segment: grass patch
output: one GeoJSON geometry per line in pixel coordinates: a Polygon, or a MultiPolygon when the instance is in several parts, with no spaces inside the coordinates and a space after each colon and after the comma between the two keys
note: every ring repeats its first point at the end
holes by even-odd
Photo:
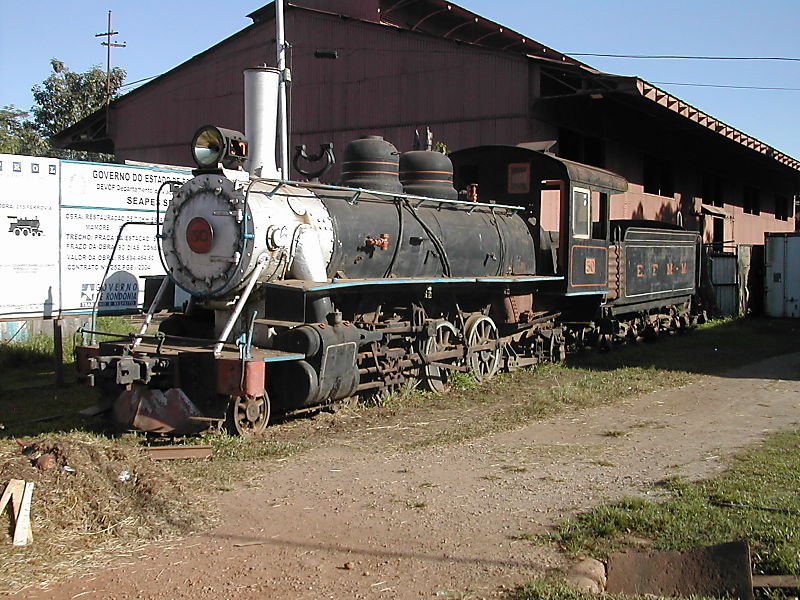
{"type": "MultiPolygon", "coordinates": [[[[52,365],[54,360],[54,341],[52,335],[40,333],[29,337],[23,341],[10,341],[0,343],[0,368],[6,369],[34,365],[52,365]]],[[[98,317],[96,326],[97,330],[113,334],[126,335],[138,328],[141,317],[116,317],[98,317]]],[[[63,341],[63,360],[67,363],[74,362],[73,358],[75,346],[80,343],[80,335],[64,336],[63,341]]],[[[98,336],[98,340],[102,341],[115,338],[107,336],[98,336]]]]}
{"type": "MultiPolygon", "coordinates": [[[[534,580],[523,586],[517,588],[503,596],[503,600],[597,600],[598,597],[590,593],[573,589],[564,584],[562,577],[551,575],[534,580]]],[[[649,595],[643,596],[604,593],[600,596],[605,600],[653,600],[658,597],[649,595]]],[[[686,600],[711,600],[713,599],[692,595],[686,600]]]]}
{"type": "Polygon", "coordinates": [[[660,487],[671,496],[663,502],[655,503],[635,498],[596,508],[562,525],[551,538],[571,555],[586,555],[602,557],[626,547],[626,540],[632,536],[652,540],[653,548],[659,550],[677,550],[741,539],[750,541],[755,573],[800,575],[800,495],[796,494],[800,486],[800,431],[778,433],[762,445],[736,457],[728,470],[717,478],[696,482],[687,482],[679,478],[671,478],[660,482],[660,487]],[[720,506],[719,502],[785,509],[792,514],[754,509],[743,509],[720,506]]]}
{"type": "Polygon", "coordinates": [[[625,437],[628,435],[626,432],[619,430],[609,430],[602,433],[602,435],[606,437],[625,437]]]}
{"type": "MultiPolygon", "coordinates": [[[[596,600],[596,596],[588,592],[579,591],[566,586],[560,578],[552,576],[534,580],[521,587],[515,589],[502,598],[505,600],[596,600]]],[[[631,600],[632,597],[622,595],[608,594],[602,594],[603,600],[631,600]]]]}
{"type": "Polygon", "coordinates": [[[266,440],[254,440],[228,435],[207,435],[192,439],[187,439],[185,444],[210,444],[213,449],[213,458],[209,461],[171,461],[170,468],[181,477],[195,480],[195,487],[202,489],[231,490],[238,483],[243,481],[256,486],[267,475],[265,467],[272,463],[277,463],[305,450],[309,447],[301,442],[294,443],[290,442],[266,440]]]}
{"type": "Polygon", "coordinates": [[[631,367],[656,368],[665,370],[701,374],[719,374],[748,362],[797,351],[795,340],[800,332],[800,325],[796,320],[759,318],[748,318],[711,321],[686,334],[664,336],[654,343],[647,342],[622,347],[610,352],[583,352],[569,356],[568,365],[603,370],[631,367]],[[756,348],[759,352],[755,355],[751,350],[756,348]]]}
{"type": "MultiPolygon", "coordinates": [[[[393,394],[382,407],[392,415],[402,415],[404,411],[424,409],[428,418],[438,411],[459,411],[463,415],[433,435],[408,435],[400,444],[408,449],[434,445],[458,443],[498,431],[507,430],[567,409],[588,407],[612,403],[659,389],[683,386],[696,381],[701,374],[720,374],[751,361],[796,351],[796,339],[800,328],[795,321],[768,319],[740,319],[709,322],[684,335],[664,336],[655,343],[622,345],[609,352],[587,351],[571,355],[565,363],[538,365],[534,368],[501,374],[481,385],[460,373],[455,374],[457,384],[446,394],[439,395],[412,389],[393,394]],[[755,347],[760,348],[757,356],[744,350],[755,347]],[[470,418],[467,413],[480,413],[480,418],[470,418]]],[[[609,438],[626,435],[621,432],[608,432],[609,438]]],[[[646,421],[641,427],[664,427],[646,421]]]]}

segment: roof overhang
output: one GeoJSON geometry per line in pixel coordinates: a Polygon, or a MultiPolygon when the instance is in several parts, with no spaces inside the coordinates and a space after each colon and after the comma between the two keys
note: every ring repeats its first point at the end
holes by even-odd
{"type": "Polygon", "coordinates": [[[114,154],[114,143],[112,138],[108,133],[107,123],[108,111],[113,109],[113,102],[111,107],[100,109],[90,114],[71,126],[59,132],[50,139],[54,147],[81,151],[114,154]]]}
{"type": "Polygon", "coordinates": [[[710,215],[716,217],[720,217],[729,219],[733,217],[732,216],[729,211],[725,210],[724,208],[706,204],[701,204],[701,214],[705,214],[710,215]]]}
{"type": "Polygon", "coordinates": [[[643,98],[677,114],[694,123],[730,140],[786,166],[796,170],[800,170],[800,161],[717,119],[648,82],[637,78],[635,82],[635,88],[626,88],[629,93],[639,94],[643,98]]]}
{"type": "Polygon", "coordinates": [[[531,57],[541,64],[542,76],[556,82],[560,92],[541,96],[540,101],[551,101],[584,96],[599,100],[605,97],[629,98],[641,102],[657,110],[652,114],[659,114],[659,110],[668,111],[692,124],[725,138],[791,169],[800,171],[800,161],[749,135],[729,125],[650,83],[639,78],[606,73],[587,68],[581,65],[555,65],[538,57],[531,57]]]}
{"type": "Polygon", "coordinates": [[[500,145],[487,145],[460,150],[449,154],[454,165],[467,163],[474,157],[502,153],[503,157],[510,160],[528,162],[539,180],[557,180],[611,195],[628,191],[628,181],[617,173],[589,165],[565,159],[541,150],[543,142],[531,142],[514,146],[500,145]]]}

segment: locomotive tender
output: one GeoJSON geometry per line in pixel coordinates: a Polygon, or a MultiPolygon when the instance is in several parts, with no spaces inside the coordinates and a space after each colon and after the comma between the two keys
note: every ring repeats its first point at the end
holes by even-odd
{"type": "Polygon", "coordinates": [[[372,394],[419,382],[432,391],[444,391],[453,372],[471,372],[481,382],[502,371],[564,358],[568,342],[596,344],[690,326],[698,273],[699,235],[662,223],[609,220],[611,195],[626,191],[628,182],[614,173],[547,154],[531,146],[485,146],[444,154],[422,150],[399,154],[390,143],[372,135],[355,141],[345,148],[340,186],[288,181],[273,164],[274,118],[258,107],[270,106],[276,71],[261,67],[246,71],[246,135],[212,126],[202,127],[193,141],[196,176],[176,190],[164,216],[158,237],[167,277],[192,296],[182,313],[167,318],[155,336],[144,333],[160,298],[156,297],[140,332],[128,339],[77,347],[79,369],[101,392],[120,425],[151,431],[186,431],[225,421],[232,432],[244,435],[261,433],[273,412],[282,413],[361,394],[372,394]],[[229,169],[244,163],[247,171],[229,169]]]}

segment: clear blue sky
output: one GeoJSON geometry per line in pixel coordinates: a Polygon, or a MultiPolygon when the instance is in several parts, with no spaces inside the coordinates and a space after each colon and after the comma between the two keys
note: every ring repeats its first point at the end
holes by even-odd
{"type": "MultiPolygon", "coordinates": [[[[117,42],[127,42],[128,48],[114,50],[113,63],[127,69],[129,82],[162,73],[250,24],[247,14],[267,3],[263,0],[241,0],[237,2],[126,0],[31,0],[0,0],[0,106],[11,104],[27,110],[33,102],[30,89],[49,75],[49,58],[56,57],[78,72],[97,64],[105,67],[105,50],[94,34],[106,31],[107,11],[112,9],[117,42]]],[[[735,56],[778,56],[800,58],[800,0],[674,0],[658,2],[654,0],[561,0],[555,3],[538,0],[462,0],[455,3],[565,53],[660,54],[735,56]]],[[[795,157],[800,159],[800,91],[776,91],[694,87],[657,83],[662,88],[731,125],[795,157]]],[[[659,60],[645,60],[578,57],[585,62],[604,71],[641,77],[651,82],[699,83],[725,85],[800,88],[800,62],[659,60]]]]}

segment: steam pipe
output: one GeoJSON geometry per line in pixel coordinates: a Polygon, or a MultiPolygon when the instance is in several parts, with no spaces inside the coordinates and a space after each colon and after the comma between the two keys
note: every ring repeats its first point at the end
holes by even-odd
{"type": "Polygon", "coordinates": [[[278,96],[279,145],[281,176],[282,180],[289,180],[288,153],[288,133],[287,110],[286,85],[290,75],[286,67],[285,53],[286,48],[284,26],[284,5],[283,0],[275,0],[276,12],[276,34],[277,56],[277,67],[280,73],[278,96]]]}
{"type": "Polygon", "coordinates": [[[133,342],[132,347],[137,347],[141,341],[141,336],[145,334],[154,314],[162,299],[168,287],[170,280],[165,274],[156,294],[152,301],[144,320],[140,328],[136,337],[133,342]]]}
{"type": "Polygon", "coordinates": [[[234,325],[251,294],[254,287],[257,282],[260,275],[265,266],[267,256],[263,253],[259,258],[256,266],[245,289],[242,293],[231,314],[213,349],[214,354],[220,353],[234,325]]]}

